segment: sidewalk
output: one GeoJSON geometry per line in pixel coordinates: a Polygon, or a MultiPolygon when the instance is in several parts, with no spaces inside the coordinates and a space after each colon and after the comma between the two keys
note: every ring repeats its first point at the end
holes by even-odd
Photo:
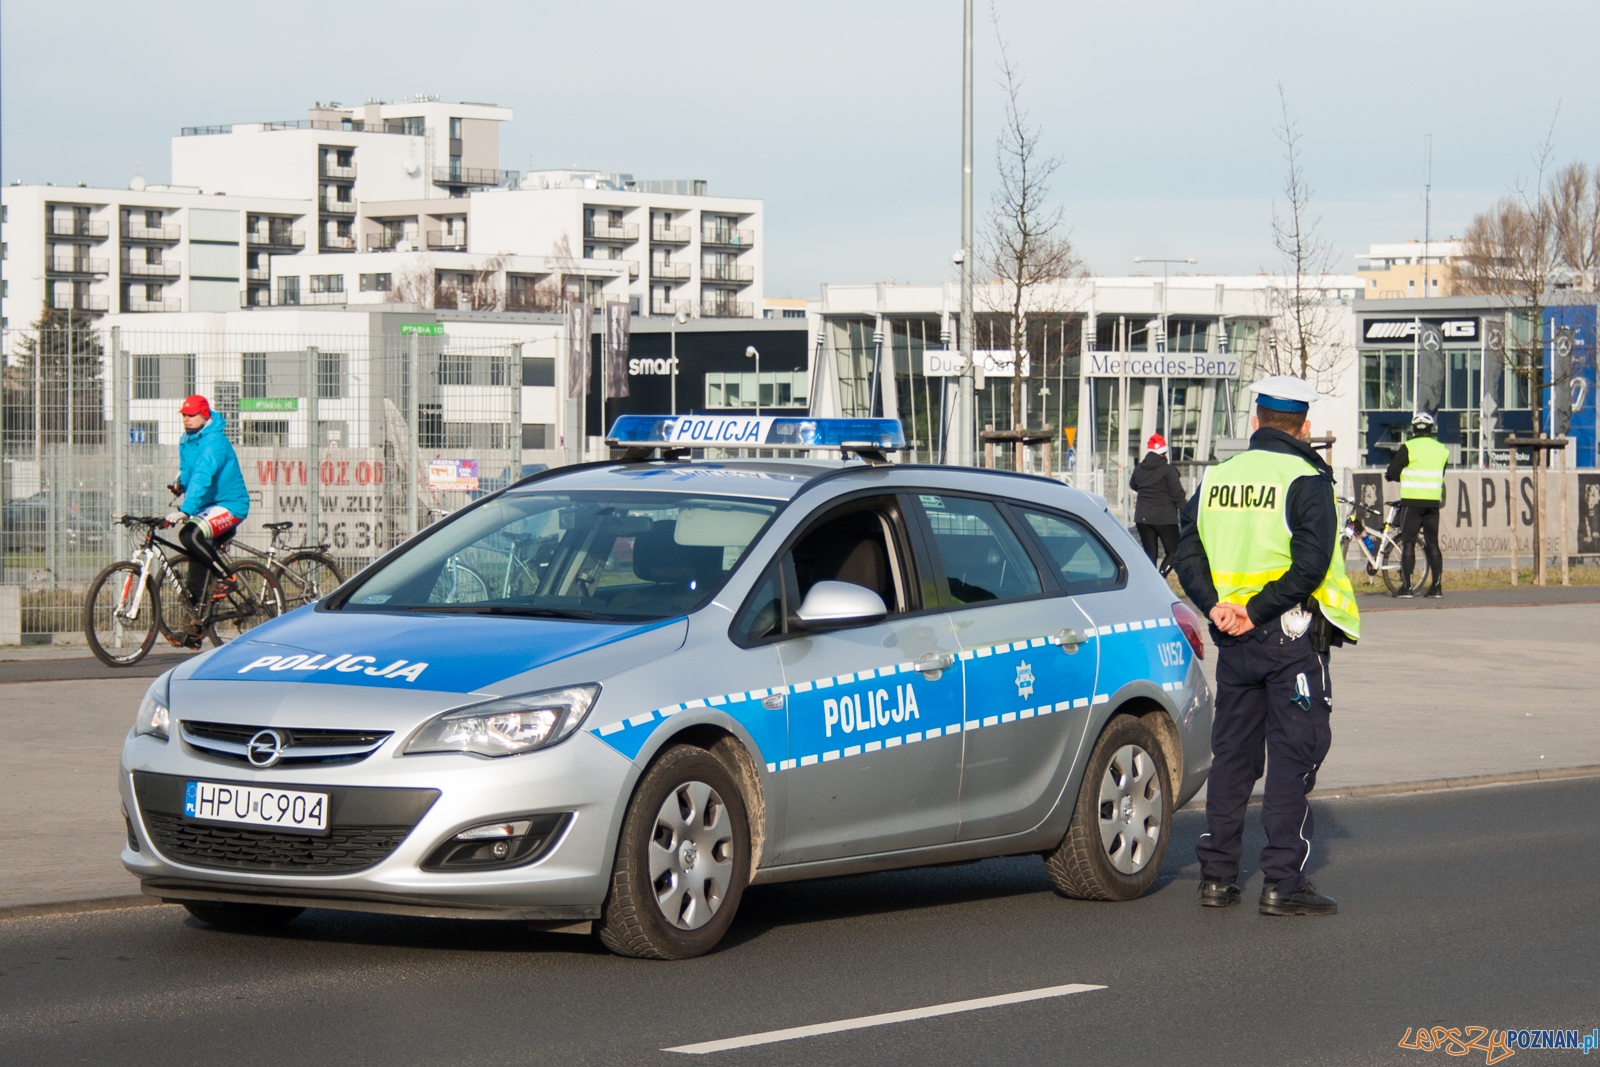
{"type": "MultiPolygon", "coordinates": [[[[1334,742],[1318,780],[1318,796],[1345,789],[1484,775],[1496,776],[1600,765],[1600,689],[1592,672],[1600,642],[1600,605],[1550,602],[1538,607],[1498,606],[1442,611],[1427,607],[1468,607],[1463,593],[1441,601],[1390,601],[1392,611],[1364,605],[1363,641],[1333,653],[1334,742]]],[[[116,786],[118,754],[148,680],[124,676],[57,681],[14,681],[0,688],[0,726],[10,743],[0,748],[0,917],[18,905],[136,897],[137,885],[117,861],[124,838],[116,786]]],[[[6,671],[70,661],[34,661],[0,665],[6,671]]],[[[1213,680],[1217,653],[1209,647],[1203,666],[1213,680]]]]}

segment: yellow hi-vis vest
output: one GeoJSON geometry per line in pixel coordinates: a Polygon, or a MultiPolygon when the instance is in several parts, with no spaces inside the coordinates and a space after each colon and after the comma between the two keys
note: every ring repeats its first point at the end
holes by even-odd
{"type": "Polygon", "coordinates": [[[1444,474],[1449,458],[1449,448],[1428,435],[1417,435],[1406,441],[1409,463],[1402,471],[1400,480],[1402,500],[1442,501],[1444,489],[1444,474]]]}
{"type": "MultiPolygon", "coordinates": [[[[1284,575],[1290,567],[1292,534],[1288,520],[1288,490],[1295,479],[1318,473],[1316,468],[1302,457],[1253,448],[1207,470],[1201,485],[1197,527],[1209,560],[1212,580],[1221,601],[1244,605],[1270,582],[1284,575]]],[[[1327,619],[1353,640],[1359,638],[1359,610],[1337,546],[1324,578],[1313,594],[1327,619]]]]}

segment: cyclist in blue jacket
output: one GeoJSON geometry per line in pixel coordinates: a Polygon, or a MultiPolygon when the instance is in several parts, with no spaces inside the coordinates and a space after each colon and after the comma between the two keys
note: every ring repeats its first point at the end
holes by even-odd
{"type": "MultiPolygon", "coordinates": [[[[178,480],[170,488],[181,497],[167,519],[168,526],[180,526],[179,539],[191,558],[186,592],[198,611],[203,607],[202,597],[212,574],[227,581],[231,572],[218,554],[218,547],[233,537],[237,526],[246,518],[251,504],[235,451],[224,433],[225,417],[219,413],[213,413],[205,396],[197,394],[189,396],[179,408],[185,432],[179,443],[180,470],[178,480]]],[[[187,646],[199,647],[197,617],[191,619],[187,646]]]]}

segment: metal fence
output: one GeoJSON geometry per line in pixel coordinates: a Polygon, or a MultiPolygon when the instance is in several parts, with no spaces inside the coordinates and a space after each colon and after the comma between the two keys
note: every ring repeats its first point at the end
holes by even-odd
{"type": "Polygon", "coordinates": [[[252,504],[238,540],[264,549],[270,540],[262,523],[292,521],[286,545],[325,542],[349,572],[448,512],[522,474],[521,343],[512,339],[416,334],[406,336],[145,332],[66,325],[4,330],[0,497],[4,510],[1,585],[20,586],[24,643],[78,641],[82,596],[96,572],[132,549],[129,532],[111,521],[118,514],[166,514],[173,505],[165,486],[179,474],[180,400],[194,392],[207,396],[238,456],[252,504]]]}

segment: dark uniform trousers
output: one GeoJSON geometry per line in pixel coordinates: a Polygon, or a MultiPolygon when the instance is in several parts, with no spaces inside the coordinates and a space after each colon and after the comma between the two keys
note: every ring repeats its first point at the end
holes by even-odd
{"type": "Polygon", "coordinates": [[[1207,787],[1207,833],[1201,836],[1196,849],[1204,881],[1236,882],[1243,850],[1242,831],[1250,794],[1266,768],[1265,793],[1261,816],[1268,843],[1259,857],[1264,879],[1279,882],[1280,892],[1291,892],[1307,882],[1304,870],[1311,851],[1313,819],[1307,797],[1315,785],[1316,774],[1331,745],[1331,695],[1327,654],[1314,651],[1308,636],[1289,639],[1276,620],[1219,649],[1217,695],[1211,741],[1213,760],[1207,787]],[[1304,677],[1303,695],[1297,682],[1304,677]]]}

